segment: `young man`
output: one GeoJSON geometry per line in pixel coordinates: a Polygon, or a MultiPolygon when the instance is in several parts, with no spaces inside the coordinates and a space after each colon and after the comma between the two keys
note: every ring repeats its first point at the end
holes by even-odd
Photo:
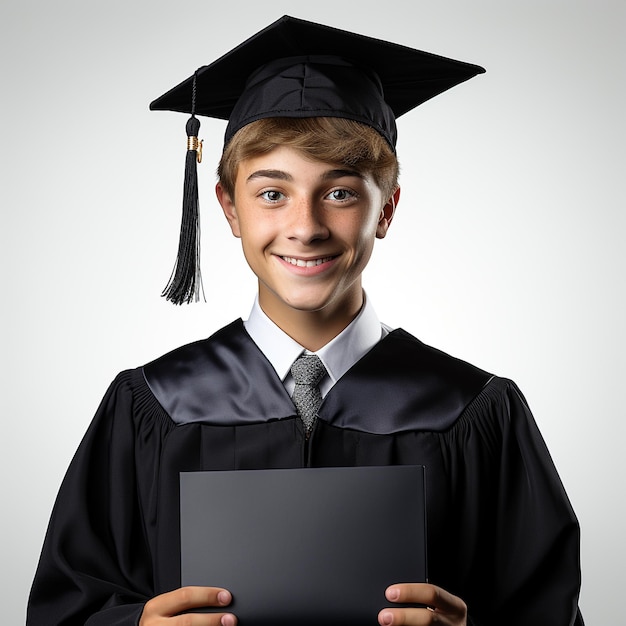
{"type": "Polygon", "coordinates": [[[576,606],[580,581],[577,522],[525,401],[515,385],[429,347],[401,329],[392,330],[379,322],[363,290],[362,278],[376,239],[387,235],[399,199],[395,117],[445,89],[480,72],[480,68],[285,17],[153,103],[156,108],[184,109],[230,119],[216,188],[218,200],[258,282],[258,295],[248,321],[238,320],[205,340],[179,349],[143,367],[120,374],[107,393],[65,479],[56,505],[31,596],[28,624],[235,625],[229,589],[180,586],[179,476],[182,471],[416,464],[427,467],[428,552],[430,584],[400,581],[385,590],[388,605],[380,607],[379,624],[583,624],[576,606]],[[316,382],[302,383],[300,370],[315,370],[316,382]],[[222,610],[207,615],[192,612],[208,605],[222,610]]]}

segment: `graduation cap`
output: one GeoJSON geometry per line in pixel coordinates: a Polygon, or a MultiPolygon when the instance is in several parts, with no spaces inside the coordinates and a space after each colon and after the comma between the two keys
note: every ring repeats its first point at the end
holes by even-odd
{"type": "Polygon", "coordinates": [[[396,118],[442,92],[484,71],[482,67],[432,54],[396,44],[288,16],[284,16],[209,65],[201,67],[190,77],[151,103],[150,110],[169,110],[192,114],[187,124],[188,145],[184,192],[183,217],[177,262],[163,295],[176,304],[197,299],[200,290],[198,208],[196,161],[201,157],[201,145],[197,138],[199,124],[196,115],[228,120],[225,136],[225,146],[240,128],[259,119],[278,117],[300,118],[313,117],[341,117],[367,124],[382,135],[394,151],[397,139],[396,118]]]}

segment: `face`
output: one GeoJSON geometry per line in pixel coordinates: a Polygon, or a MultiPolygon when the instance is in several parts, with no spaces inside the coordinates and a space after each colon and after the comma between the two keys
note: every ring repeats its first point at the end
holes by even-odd
{"type": "Polygon", "coordinates": [[[279,147],[266,154],[243,161],[239,166],[235,186],[234,198],[230,198],[218,183],[217,194],[234,235],[241,238],[245,258],[259,280],[259,303],[267,315],[276,322],[299,312],[315,312],[326,316],[355,315],[362,303],[361,275],[370,258],[375,239],[384,237],[393,216],[394,201],[384,198],[371,176],[346,167],[310,160],[292,148],[279,147]]]}

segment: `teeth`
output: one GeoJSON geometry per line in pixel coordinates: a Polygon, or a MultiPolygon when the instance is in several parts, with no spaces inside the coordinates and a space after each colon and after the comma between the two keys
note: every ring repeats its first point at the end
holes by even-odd
{"type": "Polygon", "coordinates": [[[282,258],[287,262],[293,265],[301,267],[313,267],[329,261],[333,258],[332,256],[310,260],[306,260],[283,256],[282,258]]]}

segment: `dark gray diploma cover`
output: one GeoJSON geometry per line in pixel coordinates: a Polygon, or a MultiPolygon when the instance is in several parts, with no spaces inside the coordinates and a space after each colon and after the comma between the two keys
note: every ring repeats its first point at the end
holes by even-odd
{"type": "Polygon", "coordinates": [[[426,519],[424,489],[424,468],[420,466],[388,466],[383,467],[315,468],[274,470],[217,471],[181,473],[181,559],[182,585],[223,586],[233,593],[233,602],[229,608],[238,618],[242,626],[270,626],[376,625],[378,612],[390,603],[384,597],[385,588],[395,582],[426,582],[426,519]]]}

